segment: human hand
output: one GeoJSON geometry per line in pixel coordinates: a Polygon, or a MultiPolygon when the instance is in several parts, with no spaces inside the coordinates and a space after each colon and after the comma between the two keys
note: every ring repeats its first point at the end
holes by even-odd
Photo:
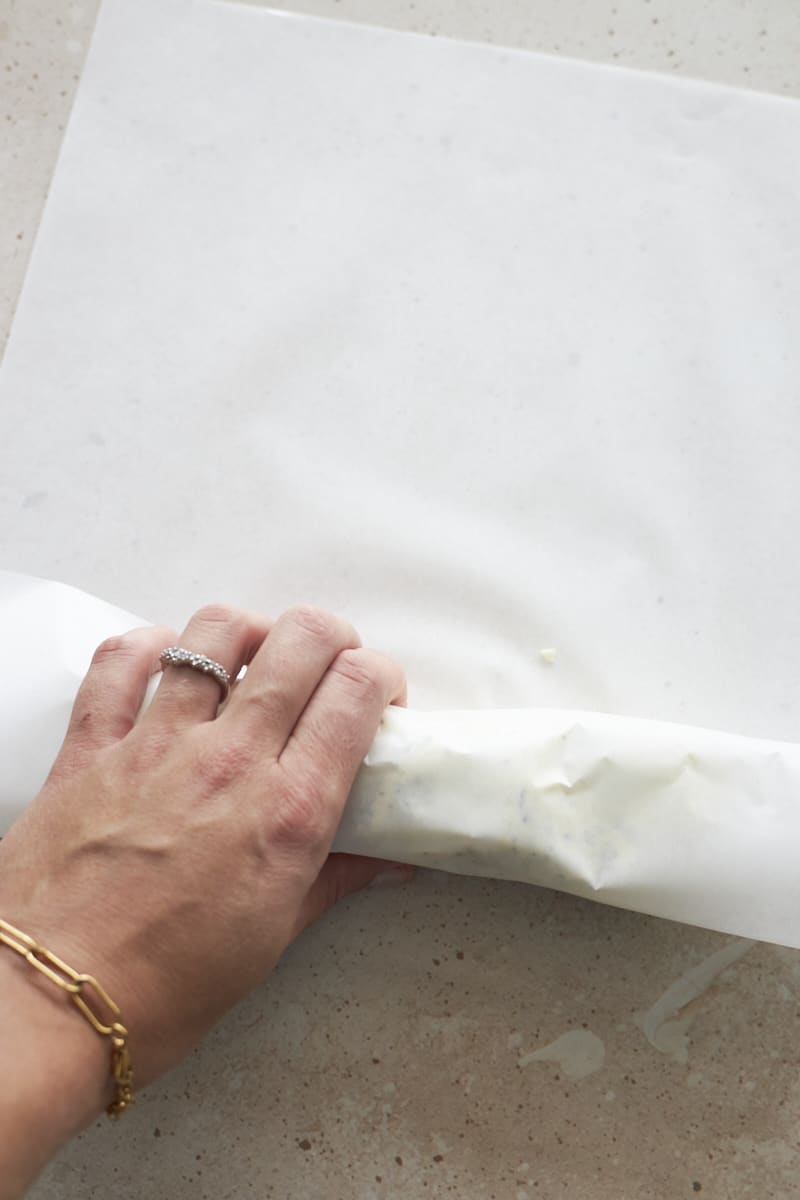
{"type": "MultiPolygon", "coordinates": [[[[197,612],[180,638],[160,628],[141,629],[101,645],[78,695],[65,741],[41,794],[0,843],[0,914],[81,971],[93,974],[119,1004],[128,1031],[137,1084],[145,1084],[178,1061],[230,1006],[266,976],[293,938],[335,900],[393,867],[398,881],[412,874],[410,867],[328,853],[353,779],[372,741],[385,707],[405,700],[404,674],[394,662],[363,647],[349,623],[309,607],[290,610],[271,627],[255,615],[212,606],[197,612]],[[134,723],[161,649],[176,642],[222,663],[234,679],[243,663],[249,669],[218,716],[219,686],[213,679],[186,668],[168,668],[146,713],[134,723]]],[[[68,1013],[76,1038],[94,1037],[74,1010],[68,1013]]]]}

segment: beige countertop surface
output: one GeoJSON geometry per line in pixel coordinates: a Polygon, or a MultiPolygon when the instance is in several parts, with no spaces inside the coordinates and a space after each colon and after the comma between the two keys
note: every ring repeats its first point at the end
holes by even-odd
{"type": "MultiPolygon", "coordinates": [[[[380,1197],[481,1200],[632,1200],[697,1196],[718,1200],[800,1196],[800,953],[724,937],[525,886],[423,873],[402,891],[374,891],[346,902],[293,948],[269,983],[237,1009],[185,1065],[141,1097],[133,1114],[115,1128],[100,1122],[61,1155],[32,1192],[38,1200],[264,1197],[376,1200],[380,1197]]],[[[800,8],[791,0],[710,0],[701,6],[681,0],[416,0],[296,0],[272,7],[553,52],[800,96],[800,8]]],[[[6,338],[96,15],[95,1],[0,0],[0,256],[0,336],[6,338]]]]}

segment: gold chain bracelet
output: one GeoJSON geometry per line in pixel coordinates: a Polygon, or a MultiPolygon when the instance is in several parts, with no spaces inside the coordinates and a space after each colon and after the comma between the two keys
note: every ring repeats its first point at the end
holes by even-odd
{"type": "Polygon", "coordinates": [[[115,1087],[115,1096],[106,1110],[110,1118],[117,1119],[133,1102],[133,1074],[127,1042],[129,1032],[119,1020],[120,1010],[95,978],[75,971],[60,959],[13,926],[0,919],[0,942],[16,952],[54,984],[68,993],[70,999],[97,1033],[111,1040],[111,1072],[115,1087]],[[102,1020],[90,1003],[92,990],[114,1019],[109,1023],[102,1020]]]}

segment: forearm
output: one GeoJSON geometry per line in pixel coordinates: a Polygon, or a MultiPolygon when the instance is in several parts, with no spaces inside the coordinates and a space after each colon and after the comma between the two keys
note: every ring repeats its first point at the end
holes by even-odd
{"type": "Polygon", "coordinates": [[[6,947],[0,946],[0,1149],[0,1200],[17,1200],[61,1147],[102,1111],[110,1092],[109,1051],[107,1041],[96,1035],[66,996],[6,947]]]}

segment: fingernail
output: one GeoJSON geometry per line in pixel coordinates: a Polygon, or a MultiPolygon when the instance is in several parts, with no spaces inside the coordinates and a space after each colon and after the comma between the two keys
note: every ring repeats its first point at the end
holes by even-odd
{"type": "Polygon", "coordinates": [[[407,865],[401,865],[384,870],[373,878],[367,886],[371,888],[396,887],[409,881],[415,875],[415,867],[407,865]]]}

